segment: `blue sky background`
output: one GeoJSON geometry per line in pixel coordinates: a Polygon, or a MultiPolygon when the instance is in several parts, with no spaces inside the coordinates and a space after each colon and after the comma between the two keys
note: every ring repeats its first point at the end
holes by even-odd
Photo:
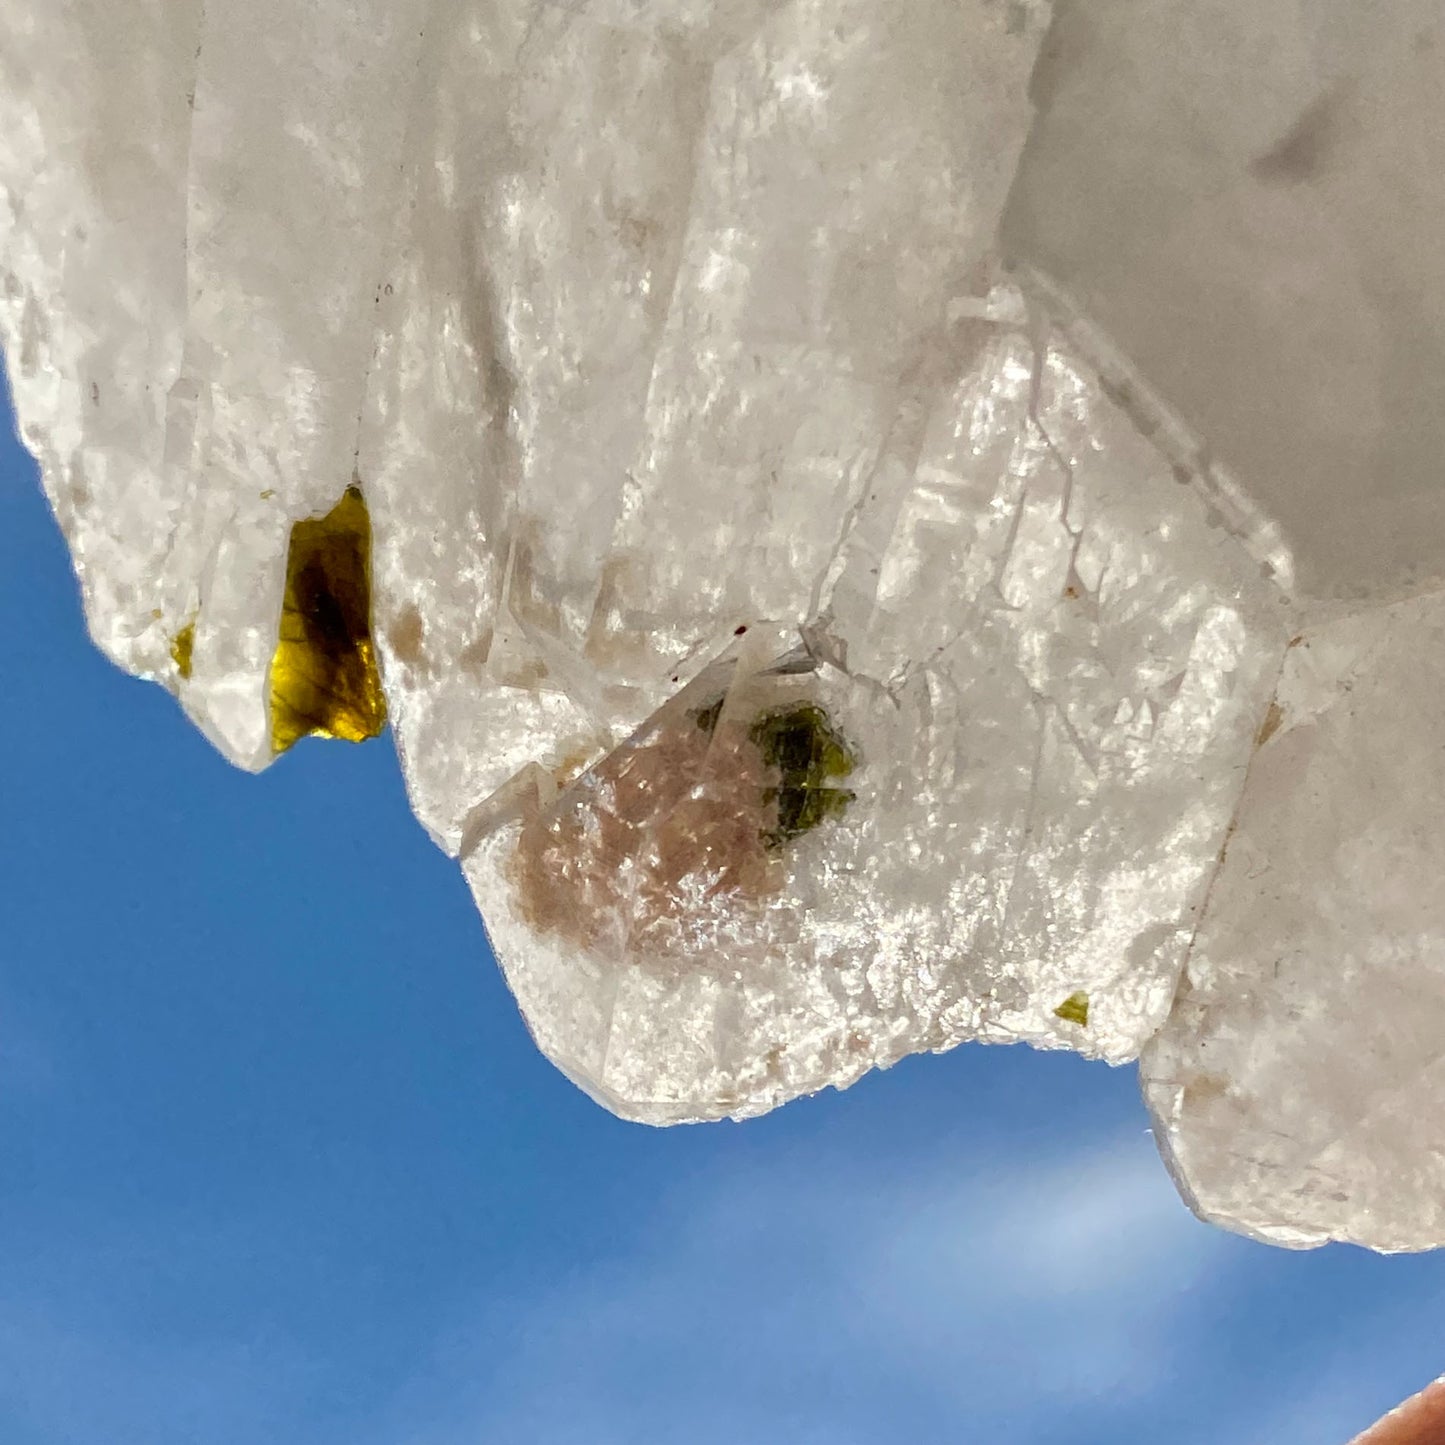
{"type": "Polygon", "coordinates": [[[260,779],[230,769],[189,726],[166,693],[122,676],[87,642],[67,555],[7,416],[0,468],[0,1439],[6,1445],[879,1445],[1009,1441],[1011,1445],[1333,1445],[1445,1368],[1445,1258],[1278,1252],[1198,1225],[1177,1200],[1149,1139],[1133,1072],[1020,1049],[968,1048],[920,1059],[750,1123],[654,1131],[616,1121],[567,1084],[534,1050],[491,959],[462,878],[412,821],[390,745],[303,744],[260,779]]]}

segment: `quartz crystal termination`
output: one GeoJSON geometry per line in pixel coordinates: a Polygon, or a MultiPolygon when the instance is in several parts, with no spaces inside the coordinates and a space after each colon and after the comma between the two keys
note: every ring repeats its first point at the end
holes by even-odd
{"type": "Polygon", "coordinates": [[[1445,928],[1439,800],[1445,790],[1445,594],[1436,594],[1312,626],[1294,640],[1266,719],[1243,799],[1169,1025],[1149,1047],[1142,1064],[1146,1095],[1176,1176],[1203,1217],[1266,1240],[1300,1247],[1341,1238],[1387,1251],[1445,1243],[1445,1173],[1438,1122],[1445,1104],[1441,1041],[1445,1034],[1445,928]]]}
{"type": "Polygon", "coordinates": [[[1435,613],[1445,572],[1442,395],[1445,377],[1445,92],[1438,83],[1445,29],[1435,0],[1405,0],[1385,17],[1367,0],[1320,0],[1305,7],[1243,0],[1061,0],[1031,89],[1038,109],[1002,228],[1006,254],[1058,277],[1276,521],[1299,575],[1299,643],[1291,650],[1172,1016],[1141,1062],[1157,1134],[1181,1186],[1205,1217],[1272,1241],[1305,1246],[1338,1237],[1389,1250],[1442,1245],[1440,1096],[1433,1038],[1442,1002],[1439,920],[1433,916],[1440,793],[1435,613]]]}
{"type": "Polygon", "coordinates": [[[6,0],[0,58],[0,110],[6,127],[2,178],[11,219],[0,234],[5,339],[16,412],[74,556],[93,638],[120,667],[171,686],[192,718],[232,762],[259,769],[273,758],[270,670],[277,643],[292,525],[336,506],[355,470],[359,417],[375,343],[376,291],[398,201],[406,123],[396,104],[416,82],[424,4],[295,5],[277,0],[237,9],[184,0],[67,1],[38,8],[6,0]]]}
{"type": "Polygon", "coordinates": [[[1001,289],[986,307],[959,375],[922,400],[910,448],[875,468],[830,562],[817,621],[799,628],[754,625],[619,746],[574,779],[536,769],[474,818],[463,860],[502,965],[541,1046],[572,1078],[616,1112],[654,1122],[753,1114],[915,1052],[977,1038],[1070,1047],[1116,1061],[1131,1058],[1167,1012],[1193,918],[1220,847],[1285,639],[1278,590],[1236,538],[1211,523],[1207,505],[1054,332],[1030,336],[1018,293],[1001,289]],[[848,803],[772,851],[765,848],[778,786],[748,730],[787,707],[817,707],[857,759],[847,772],[848,803]]]}
{"type": "MultiPolygon", "coordinates": [[[[1401,32],[1365,24],[1362,0],[1298,7],[1005,0],[456,0],[271,1],[227,10],[189,0],[0,0],[0,314],[20,423],[73,552],[93,636],[118,665],[167,685],[227,758],[257,769],[300,732],[366,736],[389,714],[416,816],[465,869],[526,1020],[546,1053],[610,1109],[653,1122],[749,1115],[921,1049],[1018,1039],[1122,1062],[1147,1044],[1146,1089],[1180,1185],[1210,1218],[1296,1244],[1337,1234],[1394,1249],[1445,1239],[1429,1208],[1428,1063],[1394,1072],[1392,957],[1429,1018],[1429,924],[1372,878],[1379,906],[1299,936],[1288,968],[1252,945],[1256,876],[1238,874],[1245,839],[1279,828],[1273,877],[1303,899],[1337,820],[1290,790],[1407,763],[1428,727],[1346,727],[1347,698],[1296,725],[1293,636],[1366,625],[1311,597],[1395,598],[1440,574],[1434,492],[1420,480],[1442,288],[1422,256],[1445,166],[1420,166],[1409,216],[1382,227],[1381,157],[1409,157],[1395,132],[1430,109],[1428,5],[1401,32]],[[1417,1130],[1369,1128],[1346,1107],[1387,1079],[1417,1130]],[[1267,1069],[1306,1039],[1323,1055],[1374,1039],[1337,1068],[1267,1069]],[[1332,1040],[1301,1027],[1324,996],[1355,1023],[1332,1040]],[[1291,777],[1274,760],[1332,735],[1340,747],[1291,777]],[[1250,1143],[1262,1129],[1313,1143],[1276,1159],[1250,1143]],[[1245,85],[1253,54],[1289,84],[1245,85]]],[[[1391,845],[1423,867],[1423,819],[1391,845]]]]}

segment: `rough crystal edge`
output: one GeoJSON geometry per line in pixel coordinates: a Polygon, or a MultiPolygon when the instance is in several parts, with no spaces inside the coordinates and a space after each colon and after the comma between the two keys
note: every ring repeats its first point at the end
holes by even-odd
{"type": "Polygon", "coordinates": [[[1010,271],[1030,306],[1037,306],[1098,375],[1101,387],[1132,420],[1137,428],[1173,465],[1177,477],[1193,486],[1286,598],[1297,600],[1294,558],[1278,523],[1249,496],[1242,483],[1220,462],[1174,408],[1160,395],[1065,287],[1036,267],[1024,264],[1010,271]]]}

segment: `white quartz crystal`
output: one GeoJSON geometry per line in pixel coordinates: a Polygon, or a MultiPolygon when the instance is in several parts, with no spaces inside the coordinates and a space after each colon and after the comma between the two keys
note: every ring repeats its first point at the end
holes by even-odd
{"type": "Polygon", "coordinates": [[[453,851],[469,812],[526,765],[595,756],[646,718],[745,621],[812,619],[841,529],[876,468],[952,365],[958,323],[949,308],[986,290],[985,264],[1030,118],[1026,87],[1045,14],[976,0],[881,5],[872,0],[810,0],[805,5],[600,7],[458,5],[438,51],[387,278],[359,462],[377,526],[378,616],[401,750],[418,816],[453,851]]]}
{"type": "Polygon", "coordinates": [[[1439,575],[1445,556],[1438,407],[1445,309],[1434,7],[1423,0],[1369,24],[1364,0],[1299,5],[1081,0],[266,0],[230,8],[179,0],[0,0],[0,318],[18,415],[75,558],[93,636],[118,665],[167,685],[227,758],[256,769],[273,757],[272,690],[292,528],[357,488],[370,514],[374,646],[414,811],[469,877],[502,967],[543,1050],[609,1109],[655,1123],[753,1114],[918,1050],[1017,1039],[1124,1062],[1150,1043],[1145,1085],[1182,1187],[1211,1218],[1293,1244],[1338,1235],[1396,1248],[1437,1242],[1428,1136],[1430,705],[1430,602],[1382,606],[1439,575]]]}
{"type": "Polygon", "coordinates": [[[1445,793],[1445,594],[1436,594],[1311,627],[1290,648],[1169,1027],[1150,1045],[1143,1062],[1145,1090],[1177,1177],[1204,1216],[1259,1237],[1297,1246],[1343,1238],[1384,1250],[1445,1245],[1445,891],[1440,799],[1445,793]]]}
{"type": "MultiPolygon", "coordinates": [[[[881,458],[845,518],[814,621],[791,635],[742,643],[609,759],[557,797],[513,799],[480,827],[466,866],[505,971],[544,1049],[615,1111],[655,1121],[752,1113],[914,1051],[980,1038],[1069,1046],[1116,1062],[1133,1057],[1168,1009],[1191,924],[1237,797],[1249,748],[1284,643],[1277,590],[1239,542],[1212,524],[1198,487],[1182,481],[1053,332],[981,320],[960,341],[960,374],[919,398],[910,439],[881,458]],[[590,880],[669,846],[644,830],[631,851],[600,843],[559,898],[541,904],[515,872],[530,805],[590,840],[619,810],[616,776],[624,767],[661,785],[672,767],[696,769],[696,802],[735,812],[756,789],[719,744],[726,766],[712,777],[692,710],[734,689],[740,719],[795,698],[819,702],[859,756],[853,805],[762,864],[777,876],[710,894],[715,878],[732,884],[725,841],[684,875],[697,894],[678,919],[662,918],[647,886],[593,903],[590,880]],[[1089,1000],[1086,1026],[1055,1012],[1076,993],[1089,1000]],[[802,641],[787,673],[769,680],[766,669],[802,641]]],[[[732,545],[764,547],[775,525],[760,495],[753,524],[732,545]]],[[[768,482],[780,510],[804,490],[768,482]]]]}

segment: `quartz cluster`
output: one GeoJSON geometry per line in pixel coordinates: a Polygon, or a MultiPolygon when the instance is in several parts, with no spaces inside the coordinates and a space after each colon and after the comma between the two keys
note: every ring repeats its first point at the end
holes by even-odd
{"type": "Polygon", "coordinates": [[[258,769],[307,733],[361,739],[391,724],[417,818],[465,870],[505,975],[542,1050],[608,1109],[650,1123],[748,1116],[921,1050],[1016,1039],[1140,1066],[1163,1150],[1185,1193],[1206,1218],[1290,1245],[1343,1237],[1386,1249],[1445,1244],[1438,1046],[1445,1005],[1435,812],[1445,789],[1432,651],[1445,636],[1445,267],[1445,106],[1435,0],[1401,0],[1384,23],[1367,0],[599,0],[260,0],[241,8],[178,0],[0,0],[0,317],[18,418],[72,551],[94,640],[120,666],[167,686],[225,757],[258,769]]]}

